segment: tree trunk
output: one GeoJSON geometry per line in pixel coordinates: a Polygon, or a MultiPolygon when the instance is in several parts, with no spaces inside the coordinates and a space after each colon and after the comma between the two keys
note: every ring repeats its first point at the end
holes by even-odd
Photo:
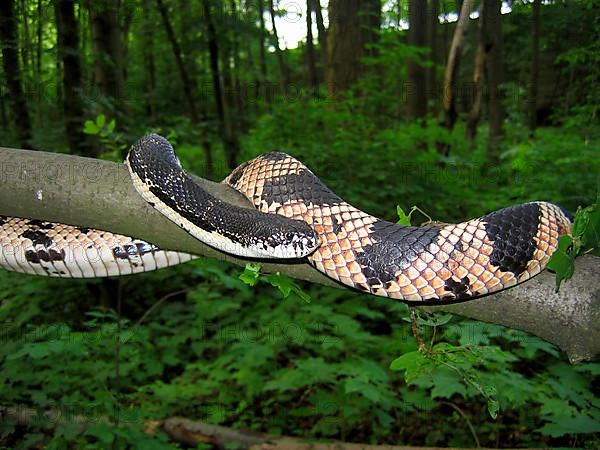
{"type": "Polygon", "coordinates": [[[54,5],[57,30],[57,44],[58,52],[63,68],[63,110],[67,139],[71,153],[97,156],[91,152],[91,148],[88,144],[86,135],[82,132],[84,119],[83,109],[80,94],[82,90],[82,81],[78,23],[75,17],[75,0],[56,0],[54,5]]]}
{"type": "MultiPolygon", "coordinates": [[[[140,238],[164,248],[217,258],[244,266],[247,260],[220,252],[195,239],[146,203],[136,191],[123,164],[62,154],[0,148],[0,167],[5,167],[0,192],[0,214],[35,218],[97,228],[140,238]],[[40,202],[31,192],[43,191],[43,218],[40,202]],[[32,175],[22,177],[23,170],[32,175]],[[51,172],[54,176],[42,176],[51,172]],[[97,175],[91,181],[90,174],[97,175]],[[74,167],[78,170],[63,170],[74,167]]],[[[573,362],[589,359],[600,353],[600,330],[598,326],[600,279],[599,257],[588,255],[576,261],[575,276],[566,282],[558,293],[554,293],[555,279],[553,274],[545,272],[524,284],[489,297],[457,304],[441,304],[437,306],[422,306],[426,310],[442,310],[531,332],[559,346],[573,362]]],[[[341,288],[339,284],[332,281],[307,263],[284,263],[280,261],[260,261],[265,272],[280,272],[292,277],[341,288]]],[[[201,185],[220,200],[243,207],[252,208],[251,204],[228,186],[197,179],[201,185]]]]}
{"type": "Polygon", "coordinates": [[[280,89],[283,96],[287,96],[287,88],[288,84],[287,75],[287,69],[284,62],[283,55],[282,51],[280,47],[279,38],[278,32],[276,27],[275,12],[273,0],[268,0],[269,7],[269,11],[271,19],[273,38],[273,44],[275,48],[279,72],[280,89]]]}
{"type": "MultiPolygon", "coordinates": [[[[422,55],[408,60],[408,80],[407,93],[408,111],[410,118],[414,119],[423,118],[427,112],[427,70],[420,62],[422,55]]],[[[410,27],[408,31],[408,41],[409,45],[420,48],[427,47],[427,2],[422,0],[409,0],[409,21],[410,27]]]]}
{"type": "Polygon", "coordinates": [[[488,158],[491,164],[494,165],[499,161],[499,144],[503,137],[503,124],[505,116],[503,104],[504,97],[500,85],[504,80],[503,43],[502,35],[501,8],[502,2],[498,0],[483,0],[486,12],[484,16],[485,23],[484,27],[487,36],[486,41],[486,48],[487,52],[486,63],[486,70],[489,98],[489,127],[488,158]]]}
{"type": "Polygon", "coordinates": [[[319,83],[316,65],[316,60],[314,44],[313,40],[312,23],[312,0],[307,0],[307,11],[306,15],[307,35],[307,39],[306,54],[308,69],[308,83],[311,88],[316,89],[319,83]]]}
{"type": "Polygon", "coordinates": [[[142,52],[144,56],[145,92],[145,97],[146,113],[149,117],[150,123],[154,123],[156,112],[156,70],[154,58],[154,32],[152,27],[153,21],[151,16],[152,12],[151,4],[152,0],[144,0],[142,5],[143,9],[143,18],[144,28],[142,32],[143,46],[142,52]]]}
{"type": "Polygon", "coordinates": [[[266,58],[265,42],[266,30],[264,18],[264,13],[263,0],[257,0],[257,7],[259,18],[259,55],[260,77],[257,89],[260,92],[262,86],[264,93],[264,98],[267,104],[270,105],[272,100],[270,82],[269,82],[266,58]]]}
{"type": "MultiPolygon", "coordinates": [[[[122,63],[128,61],[129,55],[129,36],[134,16],[134,7],[133,2],[121,2],[120,9],[120,27],[122,47],[121,54],[122,63]]],[[[127,64],[123,63],[121,66],[124,82],[126,82],[128,74],[128,69],[127,64]]]]}
{"type": "Polygon", "coordinates": [[[473,147],[481,112],[481,97],[484,78],[486,54],[485,41],[485,15],[486,13],[484,3],[480,5],[479,20],[478,44],[475,57],[472,81],[472,91],[471,106],[468,118],[465,136],[471,143],[473,147]]]}
{"type": "Polygon", "coordinates": [[[427,35],[428,45],[431,50],[429,57],[432,66],[426,69],[427,73],[427,97],[430,107],[429,109],[431,113],[435,114],[438,110],[439,89],[438,88],[437,72],[440,61],[440,54],[438,40],[438,30],[440,26],[439,19],[439,0],[430,0],[428,11],[427,30],[427,35]]]}
{"type": "Polygon", "coordinates": [[[109,98],[115,107],[114,113],[121,114],[120,120],[125,117],[124,110],[125,86],[122,67],[123,63],[122,56],[121,30],[119,22],[118,3],[110,0],[96,0],[89,2],[92,26],[92,37],[95,57],[94,66],[94,77],[101,94],[109,98]]]}
{"type": "Polygon", "coordinates": [[[210,64],[216,108],[219,122],[219,127],[220,135],[222,140],[228,167],[232,169],[236,167],[236,160],[239,149],[239,144],[236,137],[233,132],[228,109],[224,93],[222,81],[222,75],[219,68],[219,48],[216,29],[212,17],[209,0],[202,1],[207,29],[207,42],[210,60],[210,64]]]}
{"type": "Polygon", "coordinates": [[[196,105],[193,84],[189,77],[183,58],[182,52],[174,32],[165,6],[163,0],[156,0],[158,9],[160,13],[166,33],[172,49],[182,83],[184,97],[188,106],[188,112],[193,123],[198,124],[200,123],[200,119],[196,105]]]}
{"type": "Polygon", "coordinates": [[[379,0],[330,0],[329,7],[329,15],[330,25],[327,38],[328,65],[326,72],[327,86],[329,95],[333,97],[350,88],[356,83],[365,72],[365,66],[360,62],[363,57],[373,55],[375,50],[368,48],[368,44],[376,43],[377,37],[377,32],[380,26],[381,4],[379,0]]]}
{"type": "Polygon", "coordinates": [[[318,33],[318,39],[320,50],[322,70],[323,75],[321,79],[325,79],[325,73],[327,66],[327,32],[324,23],[320,1],[321,0],[311,0],[312,5],[316,15],[316,21],[318,33]]]}
{"type": "Polygon", "coordinates": [[[22,73],[19,69],[18,42],[19,43],[16,19],[14,13],[14,0],[2,0],[0,3],[0,44],[2,48],[2,59],[4,72],[8,90],[8,94],[12,105],[12,114],[19,137],[20,145],[25,148],[31,147],[31,131],[32,129],[28,107],[22,87],[22,73]]]}
{"type": "MultiPolygon", "coordinates": [[[[30,19],[25,1],[26,0],[20,0],[20,10],[23,21],[23,43],[21,51],[22,60],[23,64],[23,71],[29,75],[31,73],[30,70],[32,50],[32,45],[29,25],[30,19]]],[[[25,89],[26,91],[29,89],[25,89]]]]}
{"type": "MultiPolygon", "coordinates": [[[[41,104],[42,92],[42,69],[41,71],[42,63],[42,33],[43,27],[42,0],[37,0],[37,26],[36,33],[37,37],[34,75],[35,83],[35,98],[38,105],[41,104]]],[[[42,125],[42,109],[38,106],[37,111],[38,124],[42,125]]]]}
{"type": "MultiPolygon", "coordinates": [[[[188,106],[188,113],[193,124],[199,126],[201,122],[196,104],[195,95],[195,85],[190,79],[181,49],[177,40],[170,21],[167,10],[162,0],[156,0],[158,9],[162,19],[164,27],[174,55],[182,84],[183,92],[184,97],[188,106]]],[[[212,176],[213,168],[212,147],[209,141],[204,137],[202,143],[205,159],[205,170],[206,176],[212,176]]]]}
{"type": "MultiPolygon", "coordinates": [[[[247,130],[248,126],[246,120],[245,105],[244,101],[246,98],[243,91],[242,84],[242,79],[239,72],[242,70],[239,54],[239,37],[235,30],[230,33],[231,45],[231,54],[232,66],[230,70],[230,75],[232,82],[231,96],[232,102],[235,107],[236,128],[243,130],[247,130]]],[[[232,22],[236,24],[241,24],[237,6],[235,0],[230,0],[230,13],[232,22]]]]}
{"type": "Polygon", "coordinates": [[[532,51],[529,96],[528,103],[529,127],[532,132],[537,128],[537,110],[539,74],[539,51],[540,29],[540,14],[541,0],[534,0],[533,3],[531,28],[532,34],[532,51]]]}
{"type": "MultiPolygon", "coordinates": [[[[457,118],[457,114],[455,100],[455,80],[461,56],[464,38],[468,29],[469,21],[469,16],[475,0],[463,0],[461,10],[452,40],[447,62],[444,76],[443,97],[444,123],[449,130],[452,130],[457,118]]],[[[449,149],[446,145],[442,150],[444,154],[448,155],[449,149]]]]}

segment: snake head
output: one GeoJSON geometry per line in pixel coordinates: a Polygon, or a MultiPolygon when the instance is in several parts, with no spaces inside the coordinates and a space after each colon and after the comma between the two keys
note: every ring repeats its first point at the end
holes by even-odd
{"type": "Polygon", "coordinates": [[[263,243],[264,249],[270,258],[302,258],[307,256],[314,252],[320,244],[320,239],[316,232],[305,223],[300,221],[285,218],[278,216],[273,216],[274,218],[281,219],[281,223],[268,231],[264,238],[263,243]]]}

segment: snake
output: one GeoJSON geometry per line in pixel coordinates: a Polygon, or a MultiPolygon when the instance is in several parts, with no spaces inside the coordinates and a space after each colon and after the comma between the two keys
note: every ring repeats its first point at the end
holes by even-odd
{"type": "MultiPolygon", "coordinates": [[[[239,207],[219,200],[202,187],[182,167],[171,144],[158,134],[148,134],[132,145],[125,160],[134,188],[148,204],[194,237],[214,248],[243,258],[305,261],[337,283],[361,292],[411,303],[453,302],[474,299],[498,292],[526,281],[543,271],[558,246],[559,237],[570,233],[572,216],[560,206],[549,202],[537,201],[507,207],[458,224],[432,222],[419,226],[408,226],[380,219],[349,204],[331,190],[304,164],[286,153],[269,152],[241,164],[222,181],[243,195],[255,208],[239,207]]],[[[0,267],[10,271],[55,277],[88,278],[135,274],[186,262],[200,256],[162,248],[150,242],[107,231],[29,218],[0,216],[0,267]]]]}

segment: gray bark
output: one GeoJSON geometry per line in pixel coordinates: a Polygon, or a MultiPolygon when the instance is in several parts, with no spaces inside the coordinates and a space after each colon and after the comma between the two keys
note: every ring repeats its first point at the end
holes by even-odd
{"type": "MultiPolygon", "coordinates": [[[[225,260],[243,266],[247,261],[220,252],[197,241],[144,202],[134,189],[124,165],[111,162],[69,155],[4,148],[0,148],[0,182],[4,188],[0,190],[0,214],[44,219],[97,228],[134,236],[154,243],[166,249],[178,250],[225,260]]],[[[554,276],[547,272],[522,285],[486,298],[463,303],[420,307],[426,310],[443,310],[479,320],[500,324],[532,333],[560,347],[573,362],[589,359],[600,353],[600,276],[600,259],[591,255],[578,259],[575,276],[564,284],[559,293],[554,293],[554,276]]],[[[342,287],[305,263],[277,263],[263,263],[264,270],[270,272],[278,271],[291,277],[330,286],[342,287]]],[[[204,180],[197,180],[214,195],[225,201],[242,206],[251,207],[245,198],[228,186],[204,180]]]]}

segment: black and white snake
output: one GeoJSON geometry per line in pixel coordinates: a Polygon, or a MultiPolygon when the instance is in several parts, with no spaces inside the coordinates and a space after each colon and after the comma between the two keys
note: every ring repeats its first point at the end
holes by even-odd
{"type": "MultiPolygon", "coordinates": [[[[502,209],[482,217],[458,224],[430,224],[418,227],[403,226],[376,218],[348,204],[329,189],[301,162],[284,153],[267,153],[239,166],[223,181],[247,197],[257,210],[234,207],[213,197],[184,172],[169,142],[157,135],[147,135],[133,145],[125,161],[136,189],[149,204],[195,237],[220,250],[244,257],[261,258],[306,258],[317,269],[338,282],[364,292],[409,302],[466,300],[497,292],[527,280],[542,271],[558,244],[558,238],[570,230],[571,221],[560,207],[546,202],[533,202],[502,209]]],[[[0,216],[0,267],[13,271],[60,277],[96,277],[124,275],[152,270],[192,260],[194,255],[161,249],[150,243],[110,232],[32,219],[0,216]]]]}

